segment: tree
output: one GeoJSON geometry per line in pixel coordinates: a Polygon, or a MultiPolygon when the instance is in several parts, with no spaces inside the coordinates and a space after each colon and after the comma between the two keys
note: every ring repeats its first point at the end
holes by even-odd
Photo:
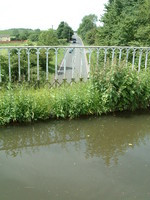
{"type": "Polygon", "coordinates": [[[57,34],[59,39],[63,39],[63,35],[62,34],[65,24],[65,22],[64,21],[60,22],[60,23],[57,29],[57,34]]]}
{"type": "Polygon", "coordinates": [[[109,0],[108,4],[106,5],[105,6],[106,11],[102,17],[100,21],[104,24],[98,30],[97,38],[96,39],[96,43],[99,45],[149,45],[150,43],[150,1],[148,0],[128,0],[130,1],[122,0],[109,0]]]}
{"type": "Polygon", "coordinates": [[[57,34],[59,39],[67,39],[67,41],[71,41],[69,40],[73,37],[72,36],[74,33],[72,29],[66,22],[62,21],[62,23],[61,21],[57,29],[57,34]]]}
{"type": "Polygon", "coordinates": [[[40,45],[53,46],[58,45],[58,38],[55,30],[51,29],[47,30],[49,31],[42,31],[40,35],[39,36],[39,43],[40,45]]]}
{"type": "Polygon", "coordinates": [[[19,38],[19,40],[27,40],[30,34],[28,31],[29,30],[24,30],[20,33],[19,38]]]}
{"type": "Polygon", "coordinates": [[[33,42],[38,41],[39,40],[40,30],[41,29],[37,29],[35,30],[30,34],[29,39],[33,42]]]}
{"type": "Polygon", "coordinates": [[[19,40],[19,30],[17,29],[13,29],[12,34],[15,39],[15,40],[19,40]]]}
{"type": "Polygon", "coordinates": [[[82,38],[83,39],[85,40],[86,36],[86,33],[87,35],[88,31],[92,31],[91,30],[96,28],[97,16],[93,14],[89,14],[91,15],[84,16],[77,32],[78,32],[78,33],[82,38]]]}
{"type": "Polygon", "coordinates": [[[97,31],[97,28],[92,28],[94,29],[89,30],[86,35],[85,38],[86,42],[90,45],[96,44],[95,43],[97,31]]]}

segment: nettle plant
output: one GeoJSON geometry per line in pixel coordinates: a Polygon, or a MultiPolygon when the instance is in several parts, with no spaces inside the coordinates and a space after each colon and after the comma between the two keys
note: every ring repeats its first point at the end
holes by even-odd
{"type": "Polygon", "coordinates": [[[136,70],[132,70],[131,66],[128,67],[124,65],[120,66],[115,65],[108,67],[108,66],[104,69],[97,73],[92,74],[92,83],[94,86],[99,92],[100,97],[101,101],[103,104],[104,109],[107,113],[108,111],[127,110],[133,110],[141,108],[145,108],[149,106],[150,92],[150,81],[148,77],[150,75],[149,71],[142,70],[139,72],[136,70]]]}

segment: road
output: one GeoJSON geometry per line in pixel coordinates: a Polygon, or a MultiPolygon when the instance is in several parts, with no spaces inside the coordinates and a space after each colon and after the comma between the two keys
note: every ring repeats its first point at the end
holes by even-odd
{"type": "Polygon", "coordinates": [[[82,79],[86,81],[88,77],[88,66],[86,58],[85,49],[79,47],[83,47],[83,44],[81,39],[76,33],[75,35],[74,33],[73,38],[76,38],[76,43],[73,43],[73,41],[67,49],[63,60],[58,71],[58,82],[61,83],[64,79],[68,82],[70,82],[73,80],[77,82],[78,81],[81,79],[82,79]]]}

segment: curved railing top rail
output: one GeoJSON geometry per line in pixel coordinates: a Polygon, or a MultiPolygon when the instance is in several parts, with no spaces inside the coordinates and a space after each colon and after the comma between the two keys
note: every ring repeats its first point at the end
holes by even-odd
{"type": "Polygon", "coordinates": [[[40,48],[54,48],[52,49],[61,48],[83,48],[83,49],[87,48],[98,49],[104,49],[102,48],[106,49],[105,48],[111,49],[115,48],[116,49],[149,49],[150,51],[150,47],[145,47],[129,46],[76,46],[78,45],[74,46],[72,45],[70,46],[0,46],[0,49],[16,49],[20,48],[24,49],[31,48],[35,49],[40,48]]]}

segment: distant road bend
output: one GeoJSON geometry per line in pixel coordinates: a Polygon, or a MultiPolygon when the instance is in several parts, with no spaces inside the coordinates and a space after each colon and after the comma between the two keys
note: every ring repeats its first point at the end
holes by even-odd
{"type": "Polygon", "coordinates": [[[84,46],[82,41],[80,37],[76,34],[75,33],[72,37],[76,39],[76,43],[71,43],[70,48],[67,49],[59,69],[58,72],[58,82],[60,83],[64,80],[68,81],[66,82],[71,82],[72,80],[77,81],[81,80],[79,79],[87,80],[89,72],[85,50],[84,48],[80,48],[80,46],[82,47],[84,46]]]}

